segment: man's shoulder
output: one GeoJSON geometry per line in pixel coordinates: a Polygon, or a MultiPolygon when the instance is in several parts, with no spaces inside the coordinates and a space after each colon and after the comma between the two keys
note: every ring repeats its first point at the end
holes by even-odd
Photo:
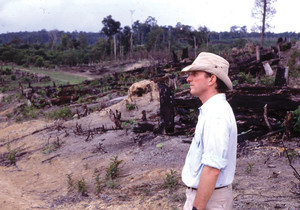
{"type": "Polygon", "coordinates": [[[219,118],[221,116],[230,116],[233,112],[233,111],[229,103],[225,100],[226,101],[220,101],[217,103],[213,103],[206,107],[203,111],[204,114],[209,117],[217,117],[219,118]]]}

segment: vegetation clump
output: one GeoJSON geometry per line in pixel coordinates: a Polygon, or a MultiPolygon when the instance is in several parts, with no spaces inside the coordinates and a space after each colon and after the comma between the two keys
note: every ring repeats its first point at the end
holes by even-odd
{"type": "Polygon", "coordinates": [[[247,174],[251,174],[252,170],[253,172],[254,163],[250,163],[248,162],[246,167],[245,170],[245,171],[247,174]]]}
{"type": "Polygon", "coordinates": [[[67,178],[68,190],[70,190],[74,188],[74,180],[72,178],[72,173],[68,174],[67,173],[67,178]]]}
{"type": "Polygon", "coordinates": [[[298,106],[298,108],[290,113],[292,113],[292,120],[293,130],[296,132],[300,133],[300,106],[298,106]]]}
{"type": "Polygon", "coordinates": [[[87,183],[83,177],[81,180],[75,180],[72,178],[73,174],[71,173],[69,174],[67,174],[67,178],[68,190],[70,191],[76,189],[77,189],[78,192],[81,193],[82,196],[88,196],[87,191],[87,183]]]}
{"type": "Polygon", "coordinates": [[[70,108],[67,106],[65,106],[61,108],[48,113],[47,115],[49,119],[55,119],[53,120],[62,119],[66,120],[72,118],[73,115],[70,108]]]}
{"type": "Polygon", "coordinates": [[[238,76],[238,84],[246,83],[249,84],[253,84],[255,83],[255,79],[249,72],[248,74],[244,72],[239,72],[237,76],[238,76]]]}
{"type": "Polygon", "coordinates": [[[17,150],[12,150],[9,143],[8,142],[7,147],[8,152],[7,159],[9,161],[10,165],[16,165],[16,156],[17,150]]]}
{"type": "Polygon", "coordinates": [[[84,178],[81,178],[83,179],[77,181],[77,189],[80,194],[81,192],[81,195],[86,196],[87,196],[87,184],[84,178]]]}
{"type": "Polygon", "coordinates": [[[106,178],[109,180],[113,180],[119,177],[120,172],[120,168],[119,165],[124,161],[122,160],[118,160],[118,156],[114,156],[111,160],[110,164],[108,168],[106,168],[106,178]]]}
{"type": "Polygon", "coordinates": [[[297,58],[298,60],[300,56],[300,52],[299,52],[295,50],[294,50],[291,55],[288,61],[289,73],[289,74],[291,77],[295,77],[299,76],[300,70],[300,65],[297,65],[297,58]]]}
{"type": "Polygon", "coordinates": [[[38,118],[38,116],[39,110],[33,106],[25,106],[22,112],[24,120],[25,119],[34,119],[38,118]]]}
{"type": "Polygon", "coordinates": [[[99,194],[101,191],[102,187],[102,183],[100,179],[100,175],[98,173],[95,177],[94,182],[96,190],[96,194],[99,194]]]}
{"type": "Polygon", "coordinates": [[[139,122],[135,119],[130,119],[126,121],[124,121],[121,123],[121,127],[128,130],[129,129],[133,129],[138,123],[139,122]]]}
{"type": "Polygon", "coordinates": [[[12,70],[10,68],[6,67],[3,72],[4,75],[11,75],[12,74],[12,70]]]}
{"type": "Polygon", "coordinates": [[[135,104],[127,103],[126,104],[126,109],[129,111],[134,110],[136,108],[135,104]]]}
{"type": "Polygon", "coordinates": [[[57,150],[58,146],[55,144],[49,144],[45,146],[42,151],[43,151],[43,154],[49,154],[57,150]]]}
{"type": "Polygon", "coordinates": [[[106,181],[107,179],[106,185],[110,188],[117,188],[118,184],[117,185],[116,179],[119,177],[120,173],[120,169],[119,165],[124,161],[122,160],[118,160],[118,156],[114,156],[111,160],[110,164],[108,168],[106,168],[106,181]]]}
{"type": "Polygon", "coordinates": [[[163,187],[164,187],[169,189],[169,192],[173,192],[176,188],[177,189],[179,182],[178,184],[178,179],[177,172],[175,170],[171,169],[170,168],[170,173],[166,173],[166,177],[164,179],[163,187]]]}

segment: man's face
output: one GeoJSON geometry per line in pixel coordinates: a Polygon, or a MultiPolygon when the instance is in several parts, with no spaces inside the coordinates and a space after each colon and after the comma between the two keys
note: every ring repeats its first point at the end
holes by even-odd
{"type": "Polygon", "coordinates": [[[211,79],[205,72],[201,71],[194,71],[190,73],[187,79],[187,81],[190,85],[190,93],[195,96],[198,97],[200,97],[204,95],[207,91],[209,87],[209,83],[211,79]]]}

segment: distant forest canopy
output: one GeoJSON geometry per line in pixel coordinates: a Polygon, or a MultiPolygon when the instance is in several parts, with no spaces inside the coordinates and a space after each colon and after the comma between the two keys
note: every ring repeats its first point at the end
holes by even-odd
{"type": "MultiPolygon", "coordinates": [[[[98,33],[86,32],[67,32],[56,30],[47,31],[43,30],[35,32],[20,32],[0,34],[0,61],[5,62],[12,62],[19,65],[52,68],[56,66],[63,65],[74,66],[80,64],[98,63],[102,61],[115,59],[142,59],[140,58],[168,59],[178,57],[184,58],[183,53],[186,58],[189,51],[194,56],[201,51],[208,51],[218,53],[225,52],[230,52],[233,47],[243,48],[246,43],[250,42],[254,45],[258,45],[261,34],[256,32],[247,33],[247,27],[232,26],[229,32],[217,32],[211,31],[206,27],[199,27],[197,30],[190,26],[179,23],[174,27],[170,26],[159,26],[154,18],[150,16],[144,23],[137,21],[132,24],[132,27],[126,26],[122,28],[120,22],[114,21],[110,15],[102,20],[103,27],[98,33]]],[[[300,33],[288,32],[278,34],[267,32],[265,36],[266,41],[263,47],[268,47],[277,42],[278,38],[290,41],[295,41],[300,39],[300,33]]]]}
{"type": "Polygon", "coordinates": [[[0,44],[6,44],[18,40],[22,43],[31,44],[40,43],[45,44],[53,41],[53,37],[51,34],[55,31],[55,34],[56,32],[58,37],[57,41],[57,45],[61,39],[62,35],[64,34],[68,35],[71,39],[77,39],[79,38],[79,34],[83,34],[86,38],[88,42],[89,45],[93,45],[98,41],[100,37],[106,37],[104,36],[106,35],[95,32],[79,32],[75,31],[70,33],[71,32],[58,31],[58,30],[46,31],[44,28],[43,30],[34,32],[16,32],[6,33],[0,34],[0,44]]]}
{"type": "MultiPolygon", "coordinates": [[[[55,31],[48,31],[44,29],[43,30],[34,32],[16,32],[4,33],[0,34],[0,44],[6,44],[18,40],[22,43],[27,44],[31,44],[40,43],[45,44],[53,41],[53,37],[50,35],[55,31]]],[[[239,30],[233,30],[231,31],[217,32],[211,31],[209,35],[210,41],[214,41],[219,40],[237,38],[260,38],[260,33],[256,32],[246,33],[239,30]]],[[[64,34],[69,36],[71,40],[72,39],[78,39],[80,34],[84,35],[87,40],[89,45],[93,45],[96,44],[100,37],[105,39],[106,35],[100,32],[78,32],[76,31],[72,32],[68,32],[60,31],[56,30],[57,36],[58,36],[56,41],[58,45],[64,34]]],[[[276,38],[283,37],[281,38],[300,39],[300,33],[291,32],[277,33],[269,32],[265,33],[266,38],[276,38]]],[[[234,26],[230,28],[238,28],[240,27],[234,26]]],[[[185,26],[188,28],[193,28],[189,26],[185,26]]],[[[166,29],[166,27],[161,27],[162,29],[166,29]]]]}

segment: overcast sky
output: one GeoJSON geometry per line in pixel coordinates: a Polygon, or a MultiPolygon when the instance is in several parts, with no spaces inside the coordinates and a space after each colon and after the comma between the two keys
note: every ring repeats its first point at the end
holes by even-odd
{"type": "MultiPolygon", "coordinates": [[[[183,24],[192,26],[197,29],[201,26],[205,26],[211,31],[229,31],[231,26],[247,26],[248,32],[250,32],[253,25],[258,22],[251,17],[251,11],[254,5],[254,0],[0,0],[0,33],[27,31],[38,31],[43,29],[50,30],[57,29],[72,32],[72,31],[99,32],[103,26],[101,22],[105,16],[111,15],[114,20],[121,22],[121,27],[128,25],[137,20],[144,22],[148,16],[155,17],[159,26],[166,26],[170,25],[174,27],[179,21],[183,24]]],[[[275,5],[277,12],[275,16],[270,23],[273,27],[270,31],[277,33],[282,32],[300,32],[300,14],[299,10],[300,6],[300,0],[277,0],[275,5]]]]}

